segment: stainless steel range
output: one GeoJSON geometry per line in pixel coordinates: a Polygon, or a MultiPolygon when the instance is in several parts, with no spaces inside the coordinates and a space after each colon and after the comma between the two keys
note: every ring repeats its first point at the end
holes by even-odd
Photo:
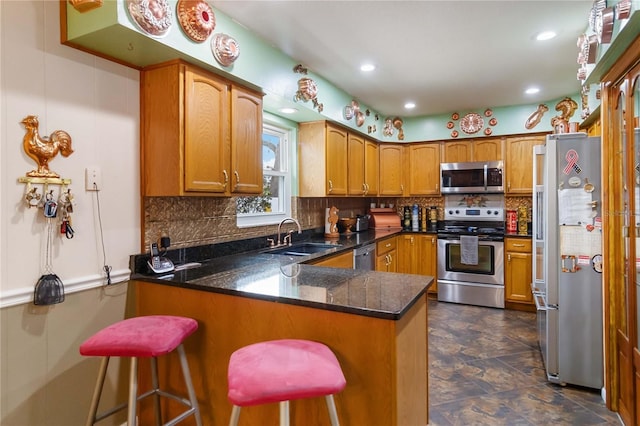
{"type": "Polygon", "coordinates": [[[464,197],[462,202],[469,205],[455,205],[461,203],[460,198],[445,201],[444,225],[438,230],[438,300],[443,301],[500,308],[504,308],[504,210],[503,199],[500,195],[492,202],[484,195],[480,201],[466,203],[464,197]]]}

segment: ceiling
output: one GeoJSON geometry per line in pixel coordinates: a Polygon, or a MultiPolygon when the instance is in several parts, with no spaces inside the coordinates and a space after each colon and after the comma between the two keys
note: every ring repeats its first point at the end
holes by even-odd
{"type": "Polygon", "coordinates": [[[251,1],[245,0],[215,1],[211,4],[313,72],[322,76],[363,104],[385,115],[421,116],[460,111],[543,102],[578,93],[581,84],[577,79],[577,37],[586,30],[592,0],[430,1],[251,1]],[[558,34],[556,38],[545,42],[535,41],[535,34],[552,29],[558,34]],[[377,67],[373,72],[365,74],[358,69],[366,61],[374,63],[377,67]],[[540,93],[526,96],[523,91],[531,86],[540,87],[540,93]],[[417,105],[413,110],[404,110],[404,104],[410,100],[417,105]]]}

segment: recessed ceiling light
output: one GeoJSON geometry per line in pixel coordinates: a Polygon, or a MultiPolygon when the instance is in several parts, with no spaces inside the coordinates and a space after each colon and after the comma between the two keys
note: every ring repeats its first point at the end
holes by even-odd
{"type": "Polygon", "coordinates": [[[536,40],[540,41],[544,41],[549,40],[557,36],[556,32],[552,31],[544,31],[539,33],[536,36],[536,40]]]}
{"type": "Polygon", "coordinates": [[[535,94],[539,92],[540,90],[539,88],[535,87],[531,87],[525,90],[526,95],[527,94],[535,94]]]}
{"type": "Polygon", "coordinates": [[[412,109],[416,107],[415,103],[411,102],[407,102],[406,104],[405,102],[404,108],[407,109],[412,109]]]}
{"type": "Polygon", "coordinates": [[[360,70],[364,72],[370,72],[374,70],[375,70],[375,65],[374,65],[370,63],[366,63],[361,65],[360,70]]]}
{"type": "Polygon", "coordinates": [[[285,108],[280,108],[279,111],[285,114],[292,114],[298,111],[296,108],[284,107],[285,108]]]}

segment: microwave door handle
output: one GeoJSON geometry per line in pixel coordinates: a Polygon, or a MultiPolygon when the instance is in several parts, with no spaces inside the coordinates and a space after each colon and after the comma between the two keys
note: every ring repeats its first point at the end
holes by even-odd
{"type": "Polygon", "coordinates": [[[486,164],[484,164],[484,187],[485,193],[488,189],[488,165],[486,164]]]}

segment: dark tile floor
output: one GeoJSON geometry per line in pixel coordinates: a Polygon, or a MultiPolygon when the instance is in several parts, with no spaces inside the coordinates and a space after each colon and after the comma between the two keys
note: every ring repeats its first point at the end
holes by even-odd
{"type": "Polygon", "coordinates": [[[602,425],[622,425],[617,415],[606,408],[599,391],[568,386],[564,387],[547,382],[537,342],[535,314],[531,313],[447,303],[429,300],[429,409],[430,425],[602,425]]]}

